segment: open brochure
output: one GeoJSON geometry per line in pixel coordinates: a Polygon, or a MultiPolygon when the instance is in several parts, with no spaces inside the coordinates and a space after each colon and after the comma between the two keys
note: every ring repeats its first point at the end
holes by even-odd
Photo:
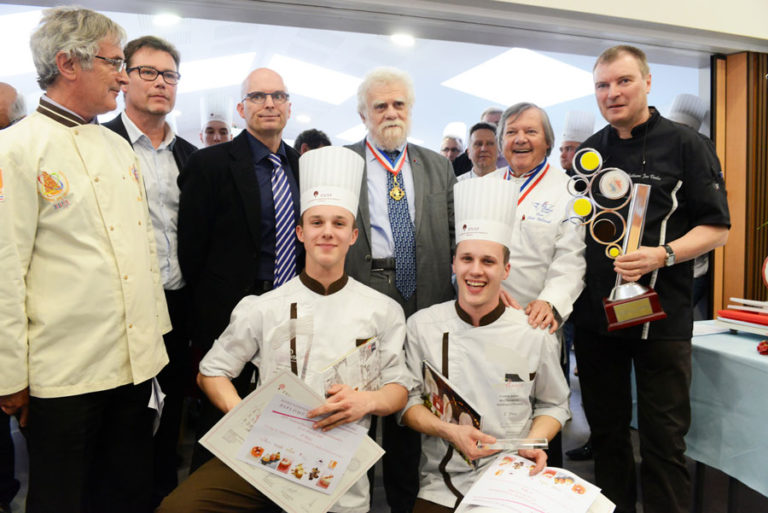
{"type": "MultiPolygon", "coordinates": [[[[481,417],[476,408],[457,390],[455,386],[432,365],[425,359],[422,364],[422,368],[424,383],[424,394],[423,398],[425,407],[445,422],[463,425],[473,425],[476,429],[481,429],[481,417]]],[[[455,446],[453,447],[471,467],[477,468],[477,463],[470,460],[455,446]]]]}
{"type": "Polygon", "coordinates": [[[281,372],[246,397],[201,438],[200,443],[252,485],[288,513],[326,513],[351,486],[356,483],[383,454],[383,450],[365,434],[366,430],[356,425],[347,425],[325,432],[311,429],[312,422],[306,420],[306,411],[325,403],[323,399],[291,372],[281,372]],[[258,423],[263,415],[266,422],[258,423]]]}
{"type": "Polygon", "coordinates": [[[325,392],[333,384],[345,384],[356,390],[371,391],[379,390],[381,386],[381,361],[379,344],[377,337],[371,337],[324,369],[321,377],[325,392]]]}
{"type": "Polygon", "coordinates": [[[457,509],[455,513],[487,513],[492,512],[525,513],[612,513],[616,506],[600,493],[600,489],[571,472],[560,468],[547,467],[537,475],[531,476],[530,469],[535,465],[532,461],[512,453],[502,453],[473,485],[457,509]]]}

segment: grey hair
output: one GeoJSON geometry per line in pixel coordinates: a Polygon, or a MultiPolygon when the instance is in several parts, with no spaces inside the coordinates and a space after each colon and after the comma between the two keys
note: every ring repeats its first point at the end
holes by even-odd
{"type": "Polygon", "coordinates": [[[398,84],[402,84],[406,90],[406,103],[409,108],[413,106],[415,99],[413,83],[409,75],[403,71],[393,67],[380,67],[373,70],[367,74],[358,88],[357,94],[358,102],[358,113],[363,116],[366,112],[367,106],[367,97],[368,93],[372,87],[377,85],[398,84]]]}
{"type": "Polygon", "coordinates": [[[59,74],[55,56],[61,51],[70,58],[77,58],[84,69],[91,69],[93,62],[93,58],[98,52],[101,41],[106,38],[121,48],[127,35],[122,27],[107,17],[94,11],[78,7],[65,6],[44,10],[40,24],[31,37],[30,44],[38,76],[37,81],[40,87],[45,90],[54,83],[59,74]]]}
{"type": "Polygon", "coordinates": [[[441,143],[447,140],[452,140],[458,143],[458,144],[462,149],[463,151],[464,147],[464,143],[462,138],[458,136],[454,135],[444,135],[442,139],[441,143]]]}
{"type": "Polygon", "coordinates": [[[8,115],[9,121],[13,123],[25,117],[27,113],[26,108],[25,101],[23,95],[17,92],[16,98],[10,107],[8,115]]]}
{"type": "Polygon", "coordinates": [[[539,111],[545,135],[546,144],[548,145],[547,156],[551,154],[555,139],[553,130],[548,116],[546,112],[535,104],[526,102],[522,102],[511,106],[505,110],[500,119],[497,131],[497,140],[499,147],[503,147],[503,140],[506,129],[506,122],[510,117],[514,121],[524,112],[530,109],[535,109],[539,111]]]}
{"type": "Polygon", "coordinates": [[[480,117],[480,120],[484,120],[486,116],[492,114],[496,114],[496,113],[500,114],[503,112],[501,108],[491,106],[491,107],[486,108],[482,113],[480,117]]]}

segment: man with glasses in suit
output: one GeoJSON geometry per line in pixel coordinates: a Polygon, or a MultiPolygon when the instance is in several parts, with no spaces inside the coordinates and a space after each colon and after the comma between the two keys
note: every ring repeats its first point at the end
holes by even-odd
{"type": "MultiPolygon", "coordinates": [[[[282,140],[282,132],[290,116],[291,106],[287,89],[280,75],[266,67],[251,72],[242,84],[242,99],[237,106],[238,113],[246,122],[247,128],[233,140],[202,149],[191,156],[179,179],[181,190],[178,231],[178,256],[183,276],[191,290],[191,335],[194,353],[205,354],[228,324],[233,307],[246,295],[258,295],[278,287],[295,276],[303,268],[303,248],[297,241],[293,230],[299,218],[298,153],[282,140]]],[[[200,438],[222,415],[205,398],[197,431],[200,438]]],[[[239,393],[244,397],[250,385],[253,367],[249,365],[234,382],[239,393]]],[[[212,455],[201,446],[196,444],[191,471],[205,463],[212,455]]]]}

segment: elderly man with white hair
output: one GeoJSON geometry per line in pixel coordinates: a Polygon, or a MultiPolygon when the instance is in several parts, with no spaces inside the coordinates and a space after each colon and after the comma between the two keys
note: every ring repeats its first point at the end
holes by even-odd
{"type": "MultiPolygon", "coordinates": [[[[366,168],[361,191],[357,221],[360,231],[358,241],[350,250],[345,267],[350,276],[395,299],[403,308],[407,317],[419,309],[451,299],[454,295],[451,279],[451,249],[454,237],[452,187],[456,180],[450,162],[435,152],[408,142],[414,96],[412,81],[406,73],[393,68],[378,68],[368,74],[358,88],[358,112],[368,131],[364,140],[349,147],[365,159],[366,168]]],[[[393,513],[412,510],[418,488],[419,434],[398,426],[394,415],[384,419],[384,480],[388,503],[393,513]]]]}
{"type": "Polygon", "coordinates": [[[44,11],[40,25],[31,36],[31,47],[40,87],[45,90],[36,112],[4,131],[0,143],[0,165],[3,175],[3,198],[0,202],[0,263],[4,271],[0,286],[0,341],[0,405],[7,414],[20,412],[20,423],[28,428],[30,470],[27,509],[28,513],[99,511],[137,513],[151,510],[153,412],[148,407],[153,391],[152,380],[168,361],[161,334],[171,329],[160,279],[154,236],[138,159],[125,139],[98,124],[95,116],[116,109],[116,97],[127,82],[123,50],[124,30],[109,18],[88,9],[61,7],[44,11]]]}

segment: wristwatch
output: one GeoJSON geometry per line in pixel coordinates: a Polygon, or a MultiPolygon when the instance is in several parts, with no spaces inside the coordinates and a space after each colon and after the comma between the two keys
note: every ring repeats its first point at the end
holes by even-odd
{"type": "Polygon", "coordinates": [[[673,250],[668,244],[664,244],[663,247],[665,249],[666,253],[665,263],[665,267],[669,267],[675,264],[676,256],[673,250]]]}

